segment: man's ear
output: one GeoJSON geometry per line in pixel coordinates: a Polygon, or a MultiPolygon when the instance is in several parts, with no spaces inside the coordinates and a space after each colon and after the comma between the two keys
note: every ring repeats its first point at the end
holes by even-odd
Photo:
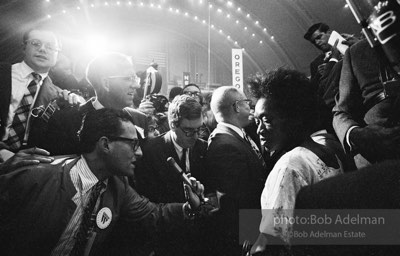
{"type": "Polygon", "coordinates": [[[108,138],[103,136],[104,137],[102,137],[98,140],[97,145],[98,147],[101,151],[102,152],[108,153],[110,150],[110,145],[109,141],[110,142],[108,138]]]}
{"type": "Polygon", "coordinates": [[[109,92],[110,90],[110,84],[108,79],[106,78],[102,78],[101,80],[101,84],[103,88],[106,92],[109,92]]]}
{"type": "Polygon", "coordinates": [[[234,112],[239,113],[240,112],[238,104],[234,103],[236,104],[233,104],[233,106],[234,112]]]}

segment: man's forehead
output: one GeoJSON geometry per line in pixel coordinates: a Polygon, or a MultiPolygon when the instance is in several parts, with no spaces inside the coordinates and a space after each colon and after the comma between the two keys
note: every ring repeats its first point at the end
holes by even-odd
{"type": "Polygon", "coordinates": [[[200,115],[199,118],[193,119],[191,119],[183,118],[180,123],[180,126],[184,128],[187,127],[194,128],[198,128],[194,126],[201,126],[202,124],[202,115],[200,115]]]}
{"type": "Polygon", "coordinates": [[[187,91],[199,91],[199,89],[195,86],[189,86],[184,89],[185,93],[187,91]]]}
{"type": "Polygon", "coordinates": [[[50,31],[40,30],[33,30],[29,33],[28,38],[29,39],[37,39],[46,42],[53,43],[57,43],[57,40],[55,34],[50,31]]]}
{"type": "Polygon", "coordinates": [[[321,32],[318,28],[315,32],[314,30],[314,33],[311,35],[310,40],[312,41],[316,40],[314,39],[321,34],[325,33],[323,32],[321,32]]]}
{"type": "Polygon", "coordinates": [[[122,131],[122,135],[126,135],[124,137],[135,139],[133,138],[137,138],[137,134],[135,125],[132,122],[128,121],[122,121],[121,125],[122,131]]]}

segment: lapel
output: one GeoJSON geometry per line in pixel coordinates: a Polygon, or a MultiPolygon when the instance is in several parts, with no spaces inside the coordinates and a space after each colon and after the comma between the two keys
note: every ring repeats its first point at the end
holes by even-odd
{"type": "MultiPolygon", "coordinates": [[[[177,153],[175,149],[174,142],[173,144],[172,138],[171,131],[169,131],[163,136],[165,144],[165,151],[167,156],[169,156],[173,157],[176,162],[178,163],[180,162],[180,158],[179,158],[177,153]]],[[[166,161],[166,159],[162,160],[165,161],[166,161]]]]}
{"type": "Polygon", "coordinates": [[[79,113],[83,116],[87,114],[87,113],[95,110],[95,108],[93,106],[92,102],[94,98],[92,98],[90,99],[82,105],[79,106],[79,113]]]}
{"type": "Polygon", "coordinates": [[[0,137],[2,137],[6,127],[11,97],[11,86],[12,82],[11,77],[11,65],[7,64],[3,64],[1,65],[0,66],[0,117],[0,124],[1,128],[0,133],[0,137]]]}
{"type": "Polygon", "coordinates": [[[50,77],[48,75],[43,81],[43,82],[36,100],[34,104],[34,107],[42,106],[47,107],[51,100],[58,98],[59,94],[62,90],[58,87],[53,84],[50,77]]]}

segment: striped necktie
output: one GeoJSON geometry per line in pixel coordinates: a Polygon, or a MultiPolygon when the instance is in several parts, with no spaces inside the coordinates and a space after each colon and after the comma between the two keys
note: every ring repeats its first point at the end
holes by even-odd
{"type": "Polygon", "coordinates": [[[94,211],[95,206],[101,191],[106,185],[101,180],[95,184],[93,188],[87,204],[84,210],[81,223],[76,236],[76,241],[70,255],[73,256],[79,256],[83,255],[90,233],[94,226],[96,215],[94,211]]]}
{"type": "Polygon", "coordinates": [[[38,73],[32,72],[33,80],[28,84],[27,91],[24,95],[19,105],[15,111],[15,115],[9,130],[9,136],[6,142],[9,147],[14,150],[18,150],[21,146],[23,142],[29,114],[29,112],[33,103],[34,97],[36,93],[41,77],[38,73]]]}

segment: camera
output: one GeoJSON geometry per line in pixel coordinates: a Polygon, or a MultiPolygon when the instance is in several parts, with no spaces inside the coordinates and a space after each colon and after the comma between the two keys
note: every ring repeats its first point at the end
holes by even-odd
{"type": "Polygon", "coordinates": [[[156,112],[164,112],[168,111],[168,105],[169,101],[168,100],[165,96],[158,94],[150,94],[145,96],[145,98],[151,102],[152,102],[156,112]]]}

